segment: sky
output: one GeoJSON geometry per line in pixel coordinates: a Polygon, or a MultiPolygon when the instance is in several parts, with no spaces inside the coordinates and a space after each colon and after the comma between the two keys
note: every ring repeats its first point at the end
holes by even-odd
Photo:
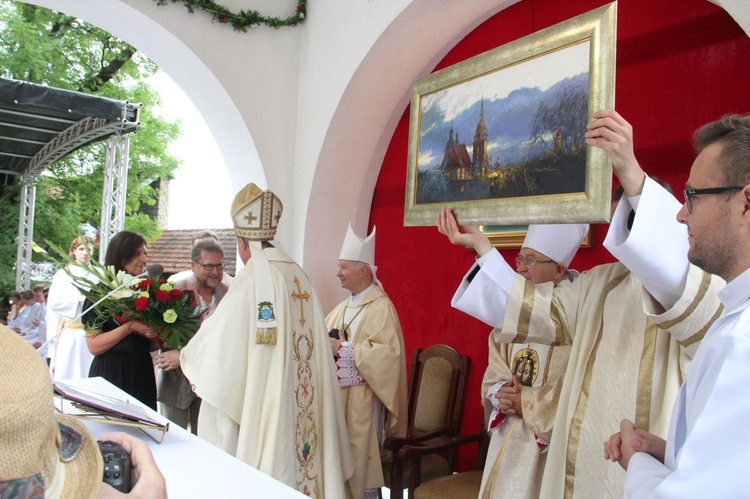
{"type": "Polygon", "coordinates": [[[181,120],[182,136],[170,145],[169,152],[182,160],[182,165],[174,172],[174,178],[170,183],[169,215],[167,229],[184,229],[227,228],[232,226],[228,202],[234,195],[223,159],[206,123],[191,101],[166,73],[161,70],[149,81],[159,93],[162,100],[162,107],[154,109],[154,113],[170,121],[181,120]],[[224,202],[210,202],[217,199],[224,202]]]}
{"type": "Polygon", "coordinates": [[[538,87],[542,92],[561,80],[589,71],[589,51],[590,43],[584,42],[553,52],[512,65],[474,79],[435,92],[423,97],[421,103],[423,109],[428,109],[432,106],[436,106],[446,122],[455,118],[481,98],[488,100],[500,100],[505,98],[514,90],[526,87],[531,88],[538,87]]]}

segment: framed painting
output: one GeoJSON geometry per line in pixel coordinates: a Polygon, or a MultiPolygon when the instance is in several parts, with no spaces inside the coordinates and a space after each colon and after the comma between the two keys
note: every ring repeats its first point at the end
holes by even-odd
{"type": "Polygon", "coordinates": [[[586,146],[584,137],[587,122],[594,110],[614,108],[616,3],[611,3],[424,77],[414,83],[412,95],[404,225],[409,226],[434,225],[440,208],[451,207],[461,225],[526,225],[534,223],[592,223],[609,221],[612,177],[611,165],[603,150],[586,146]]]}

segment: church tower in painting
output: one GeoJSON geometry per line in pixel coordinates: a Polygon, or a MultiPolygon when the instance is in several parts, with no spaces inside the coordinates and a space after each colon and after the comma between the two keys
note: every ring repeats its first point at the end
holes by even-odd
{"type": "Polygon", "coordinates": [[[472,167],[475,179],[486,179],[487,170],[487,164],[488,160],[487,155],[488,144],[486,124],[484,120],[484,109],[483,104],[484,100],[482,97],[479,119],[474,136],[472,158],[472,167]]]}

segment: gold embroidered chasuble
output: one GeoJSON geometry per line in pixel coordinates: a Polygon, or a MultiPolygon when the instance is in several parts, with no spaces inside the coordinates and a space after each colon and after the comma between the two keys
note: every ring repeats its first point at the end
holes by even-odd
{"type": "Polygon", "coordinates": [[[621,498],[623,493],[624,470],[602,458],[603,442],[619,428],[620,421],[625,418],[632,420],[637,426],[662,437],[666,436],[673,404],[683,379],[685,369],[707,329],[718,316],[721,308],[715,294],[722,284],[690,265],[684,292],[678,301],[670,310],[664,311],[643,289],[639,280],[620,263],[596,266],[573,282],[564,282],[555,287],[550,283],[533,286],[520,276],[515,279],[499,342],[572,344],[569,362],[562,387],[543,479],[540,497],[621,498]]]}
{"type": "Polygon", "coordinates": [[[485,407],[485,421],[489,421],[492,405],[486,397],[488,390],[499,382],[507,381],[515,374],[526,386],[521,390],[523,418],[508,414],[492,433],[479,498],[537,499],[539,495],[543,471],[547,456],[546,447],[541,441],[549,443],[563,379],[570,351],[570,345],[553,346],[540,344],[510,344],[498,342],[499,330],[495,329],[489,334],[489,363],[482,382],[483,403],[485,407]]]}
{"type": "Polygon", "coordinates": [[[252,310],[248,304],[256,303],[252,258],[235,278],[220,307],[204,321],[198,333],[180,353],[183,372],[203,401],[199,421],[198,435],[265,473],[309,496],[319,498],[345,497],[345,482],[351,474],[351,461],[347,435],[343,422],[343,408],[322,311],[316,294],[303,270],[278,247],[263,250],[270,263],[274,290],[274,312],[277,323],[276,343],[259,343],[266,335],[256,335],[259,310],[252,310]]]}
{"type": "Polygon", "coordinates": [[[354,345],[354,361],[359,372],[366,384],[341,388],[345,407],[347,428],[354,462],[354,473],[348,484],[353,498],[362,498],[364,490],[383,486],[384,482],[382,471],[377,424],[373,415],[373,403],[376,398],[382,403],[386,413],[381,441],[390,436],[401,437],[406,435],[408,407],[406,377],[406,358],[401,328],[395,307],[379,286],[375,286],[356,308],[348,307],[348,299],[337,306],[325,319],[329,329],[341,329],[343,317],[348,327],[349,338],[354,345]]]}

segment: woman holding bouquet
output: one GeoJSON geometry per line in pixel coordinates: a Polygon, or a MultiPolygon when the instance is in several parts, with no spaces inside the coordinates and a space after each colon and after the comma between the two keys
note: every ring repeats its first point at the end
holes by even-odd
{"type": "MultiPolygon", "coordinates": [[[[150,351],[158,349],[158,344],[152,340],[158,336],[151,327],[134,320],[121,324],[111,317],[97,330],[90,331],[87,337],[87,345],[94,357],[89,373],[89,377],[100,376],[155,410],[156,406],[156,389],[155,376],[150,351]]],[[[142,235],[129,231],[121,231],[112,238],[109,244],[105,258],[105,265],[114,267],[116,271],[124,271],[133,276],[138,276],[143,273],[147,262],[146,240],[142,235]]],[[[84,315],[83,321],[88,331],[97,318],[95,309],[84,315]]]]}

